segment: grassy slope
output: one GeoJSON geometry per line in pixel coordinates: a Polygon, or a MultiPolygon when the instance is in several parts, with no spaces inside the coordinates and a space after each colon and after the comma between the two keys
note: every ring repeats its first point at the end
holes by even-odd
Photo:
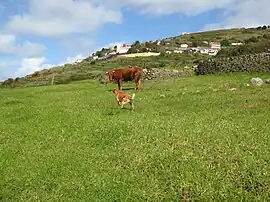
{"type": "MultiPolygon", "coordinates": [[[[270,157],[270,142],[269,129],[270,109],[269,86],[259,87],[244,87],[243,83],[248,81],[251,76],[240,75],[236,76],[214,76],[192,77],[162,82],[144,82],[144,89],[136,94],[135,112],[119,109],[110,90],[116,85],[101,86],[90,82],[55,86],[14,89],[0,89],[2,97],[0,101],[1,111],[0,118],[1,162],[1,200],[18,201],[33,201],[37,200],[46,201],[142,201],[146,199],[153,201],[179,201],[182,197],[182,189],[186,188],[193,200],[208,201],[261,201],[269,199],[270,177],[269,169],[270,157]],[[236,87],[237,91],[227,91],[232,87],[236,87]]],[[[124,86],[135,86],[131,83],[124,86]]]]}
{"type": "Polygon", "coordinates": [[[52,75],[55,74],[55,84],[64,83],[68,83],[76,80],[95,79],[108,70],[116,68],[132,66],[137,64],[144,68],[157,68],[178,69],[182,69],[186,66],[191,67],[194,61],[205,58],[210,58],[206,55],[194,54],[172,54],[174,55],[158,56],[143,57],[131,58],[123,58],[119,57],[115,58],[105,61],[96,61],[94,64],[89,61],[84,61],[78,64],[73,65],[69,64],[64,67],[57,67],[46,70],[40,71],[40,75],[32,78],[23,78],[18,81],[14,86],[33,86],[41,84],[50,84],[52,79],[52,75]]]}
{"type": "Polygon", "coordinates": [[[269,34],[269,29],[265,30],[256,30],[255,28],[245,29],[241,28],[241,29],[236,28],[234,29],[214,30],[210,31],[193,33],[184,35],[175,38],[177,39],[177,40],[189,42],[196,41],[202,42],[203,41],[213,42],[214,41],[223,41],[221,40],[226,39],[232,42],[244,42],[244,40],[253,37],[263,36],[263,34],[269,34]]]}

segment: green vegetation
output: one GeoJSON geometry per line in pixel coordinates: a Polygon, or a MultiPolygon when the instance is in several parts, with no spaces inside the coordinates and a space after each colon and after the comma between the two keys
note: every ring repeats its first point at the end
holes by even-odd
{"type": "Polygon", "coordinates": [[[144,68],[157,68],[178,69],[182,69],[186,66],[191,67],[196,60],[208,58],[210,57],[206,55],[196,54],[172,54],[170,55],[165,55],[145,57],[140,57],[128,58],[118,57],[107,60],[94,61],[90,61],[84,60],[83,62],[76,64],[67,64],[63,67],[56,67],[49,69],[43,70],[35,73],[28,77],[21,78],[17,78],[16,83],[14,79],[10,79],[4,82],[3,86],[8,87],[40,86],[41,85],[50,85],[54,75],[54,84],[65,84],[74,81],[89,79],[96,79],[100,77],[104,72],[110,69],[137,65],[137,64],[144,68]]]}
{"type": "MultiPolygon", "coordinates": [[[[230,44],[236,42],[241,42],[243,43],[253,37],[254,38],[259,38],[264,36],[262,35],[268,36],[270,33],[269,28],[265,29],[253,28],[244,29],[246,28],[236,28],[232,29],[216,30],[210,31],[187,34],[175,38],[181,43],[182,42],[189,43],[196,42],[201,44],[202,45],[204,44],[203,41],[212,42],[216,41],[221,42],[223,42],[228,41],[230,44]]],[[[205,46],[208,44],[204,45],[205,46]]]]}
{"type": "Polygon", "coordinates": [[[269,52],[268,50],[270,50],[270,39],[264,39],[264,40],[247,43],[239,46],[230,47],[221,49],[218,53],[217,56],[218,57],[226,57],[239,56],[249,54],[254,54],[258,53],[269,52]]]}
{"type": "MultiPolygon", "coordinates": [[[[178,201],[190,197],[192,201],[267,201],[270,197],[270,175],[269,171],[270,153],[270,139],[269,132],[270,110],[270,86],[256,87],[243,85],[252,75],[235,74],[228,76],[216,76],[192,77],[160,82],[144,81],[143,90],[136,93],[134,112],[119,108],[111,91],[117,85],[100,86],[94,82],[78,82],[73,84],[15,89],[0,89],[1,97],[0,131],[1,147],[1,201],[146,201],[178,201]],[[235,87],[237,91],[228,91],[235,87]]],[[[134,83],[125,83],[124,87],[134,87],[134,83]]]]}
{"type": "Polygon", "coordinates": [[[177,69],[181,69],[186,66],[191,67],[199,61],[209,59],[209,57],[216,57],[220,58],[236,56],[240,56],[246,54],[255,54],[269,51],[270,47],[270,30],[269,26],[263,26],[261,27],[245,29],[244,28],[238,29],[217,30],[211,31],[187,34],[179,36],[166,38],[160,40],[144,42],[136,41],[132,44],[131,48],[128,53],[147,52],[161,52],[160,56],[125,58],[119,57],[109,58],[102,60],[92,60],[93,55],[104,56],[116,50],[116,47],[111,48],[104,48],[85,59],[83,62],[75,64],[67,64],[63,67],[56,67],[47,70],[43,70],[22,78],[13,79],[11,78],[5,81],[3,87],[13,87],[32,86],[49,85],[54,77],[55,81],[54,84],[65,84],[74,81],[89,79],[97,79],[102,74],[109,69],[127,66],[139,65],[145,68],[150,68],[154,67],[158,68],[177,69]],[[187,53],[183,54],[174,54],[168,55],[164,53],[168,50],[174,50],[180,47],[182,43],[186,43],[190,46],[209,46],[209,42],[220,41],[223,47],[217,56],[207,56],[200,54],[191,54],[187,53]],[[241,42],[245,44],[241,46],[231,46],[231,42],[241,42]]]}

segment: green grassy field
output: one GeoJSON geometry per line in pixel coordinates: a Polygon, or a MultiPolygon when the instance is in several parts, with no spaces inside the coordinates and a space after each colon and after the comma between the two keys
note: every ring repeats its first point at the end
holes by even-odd
{"type": "MultiPolygon", "coordinates": [[[[81,82],[64,85],[11,89],[0,89],[0,101],[1,183],[1,201],[168,201],[178,201],[191,199],[193,201],[269,201],[270,195],[270,125],[270,86],[257,87],[244,85],[252,76],[238,74],[233,76],[206,76],[183,78],[177,80],[159,81],[144,81],[143,90],[136,93],[134,112],[118,107],[111,90],[117,86],[113,84],[102,86],[93,82],[81,82]],[[236,91],[229,91],[233,87],[236,91]]],[[[124,87],[134,87],[134,82],[124,85],[124,87]]]]}

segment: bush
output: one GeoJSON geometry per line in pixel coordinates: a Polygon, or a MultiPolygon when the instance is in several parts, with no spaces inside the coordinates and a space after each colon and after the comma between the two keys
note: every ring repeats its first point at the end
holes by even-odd
{"type": "Polygon", "coordinates": [[[230,57],[243,55],[250,54],[267,52],[267,51],[270,47],[270,41],[268,40],[264,40],[257,43],[247,44],[246,44],[234,47],[230,47],[226,48],[220,50],[216,56],[217,57],[230,57]]]}
{"type": "Polygon", "coordinates": [[[3,86],[5,87],[12,88],[14,87],[14,80],[11,78],[9,78],[3,82],[3,86]]]}
{"type": "Polygon", "coordinates": [[[257,38],[253,36],[253,37],[250,38],[245,40],[244,42],[247,43],[254,43],[258,42],[258,39],[257,38]]]}
{"type": "Polygon", "coordinates": [[[226,39],[225,39],[221,41],[221,46],[230,46],[230,42],[226,39]]]}

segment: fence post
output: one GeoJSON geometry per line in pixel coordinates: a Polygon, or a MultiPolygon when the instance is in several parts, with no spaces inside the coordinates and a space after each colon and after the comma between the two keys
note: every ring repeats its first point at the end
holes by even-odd
{"type": "Polygon", "coordinates": [[[52,81],[51,80],[51,85],[53,85],[54,81],[55,74],[53,74],[52,81]]]}

